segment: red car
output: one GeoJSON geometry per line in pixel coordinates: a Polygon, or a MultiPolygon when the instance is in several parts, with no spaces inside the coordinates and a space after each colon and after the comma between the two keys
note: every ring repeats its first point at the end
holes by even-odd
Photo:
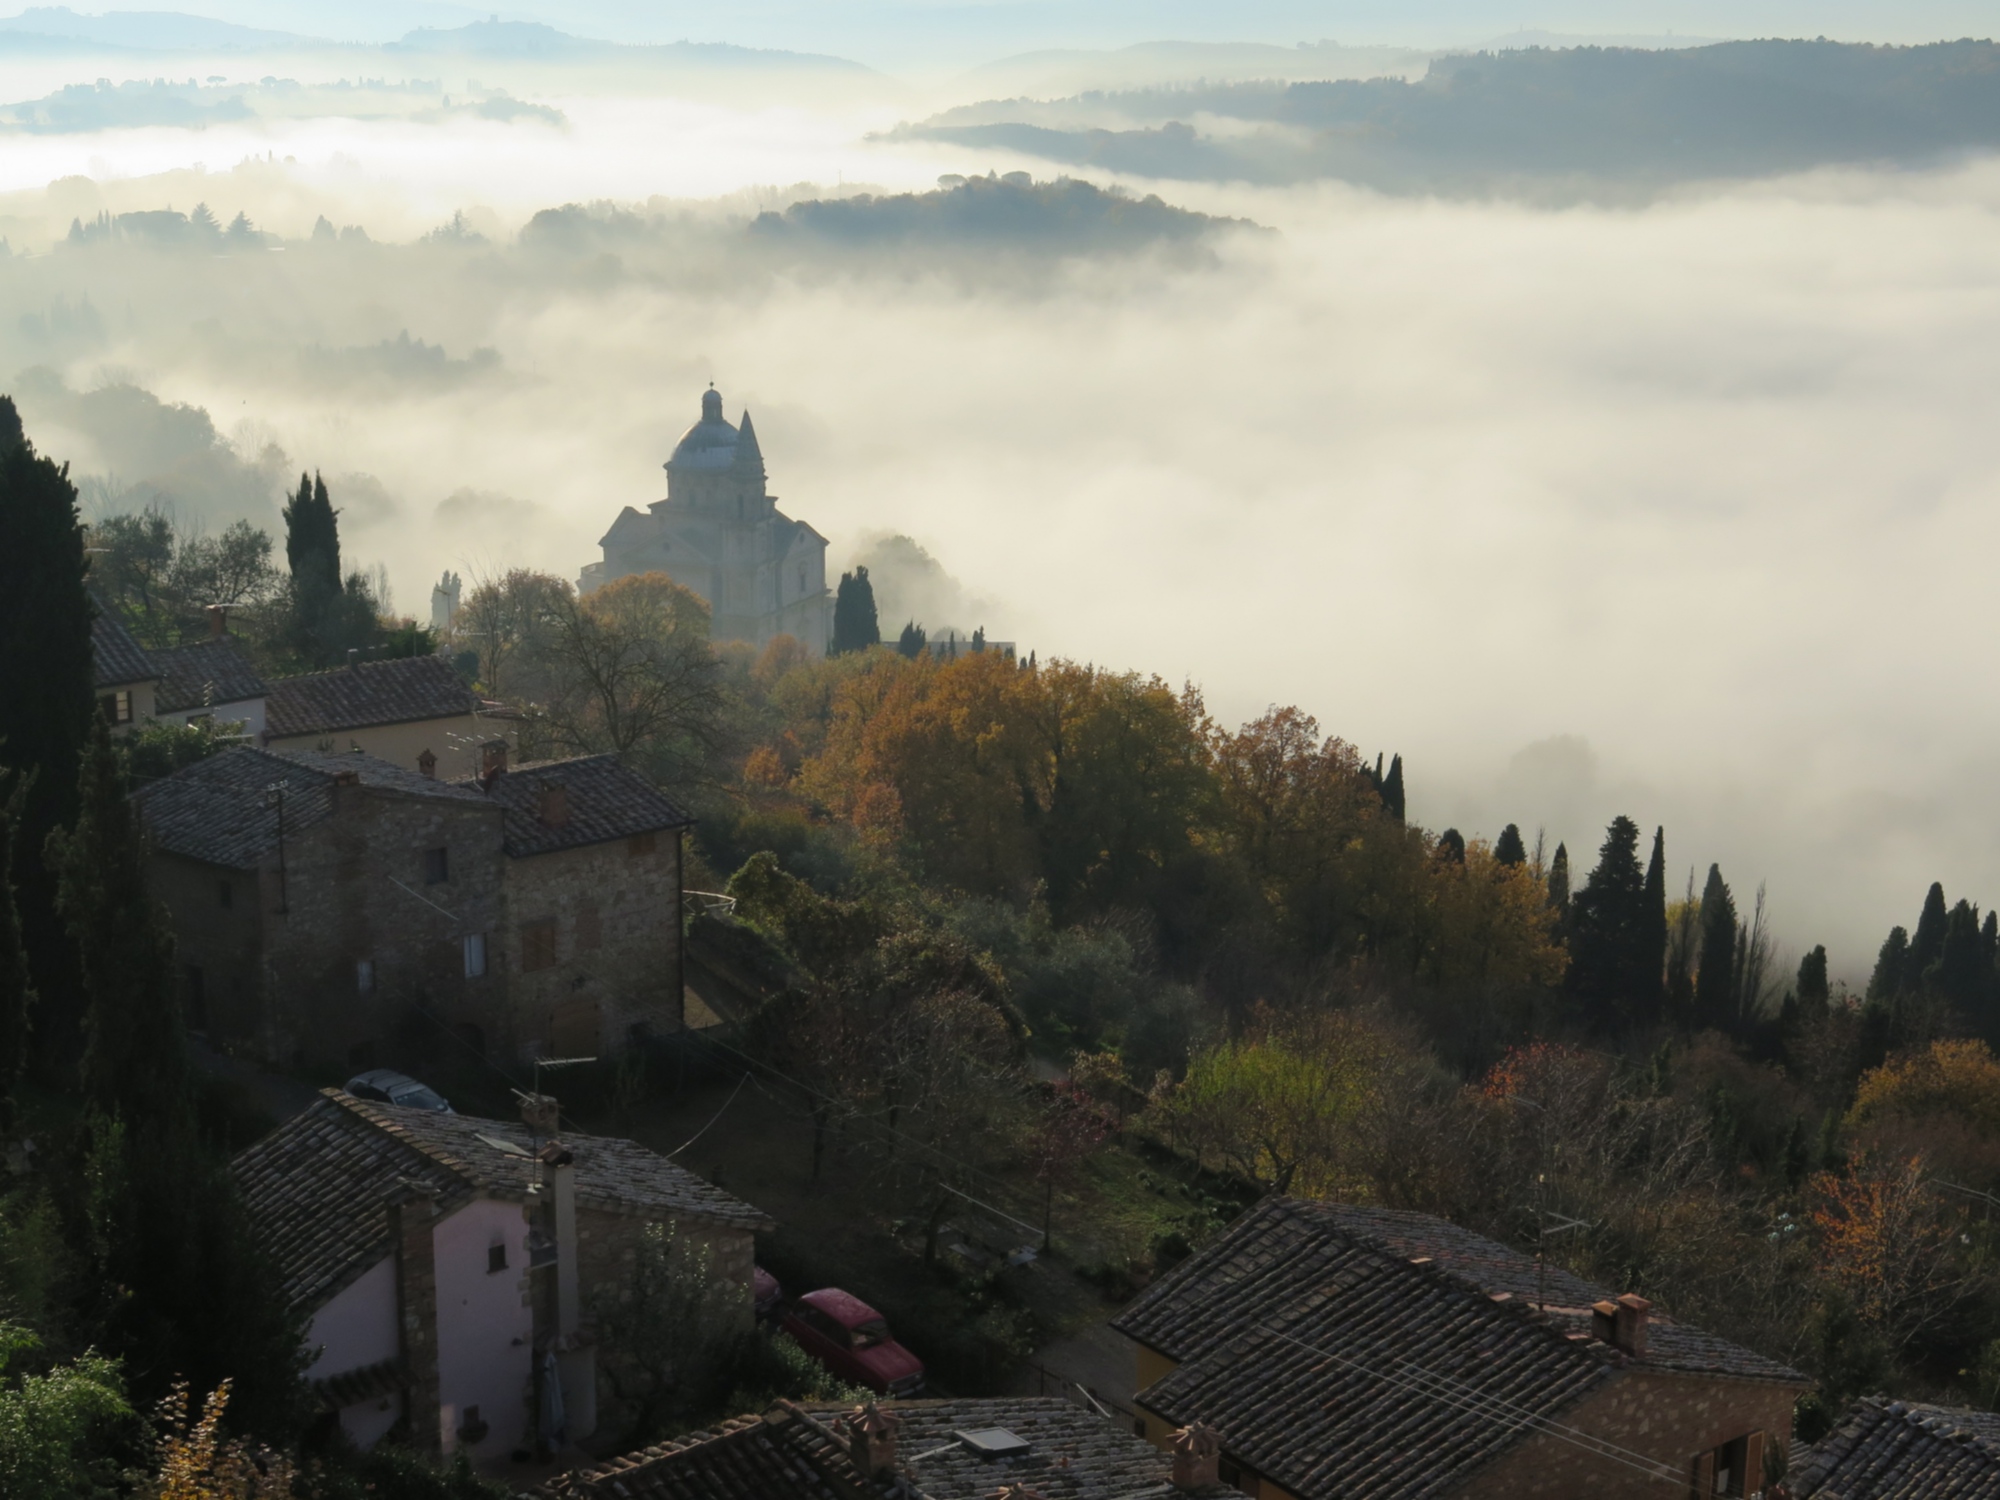
{"type": "Polygon", "coordinates": [[[922,1392],[925,1372],[921,1360],[895,1340],[883,1315],[843,1290],[829,1288],[810,1292],[798,1298],[780,1319],[779,1327],[819,1362],[846,1381],[892,1397],[912,1397],[922,1392]]]}

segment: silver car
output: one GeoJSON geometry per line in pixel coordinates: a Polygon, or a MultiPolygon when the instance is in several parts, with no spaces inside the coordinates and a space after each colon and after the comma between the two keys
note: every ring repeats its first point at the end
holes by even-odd
{"type": "Polygon", "coordinates": [[[453,1114],[452,1107],[444,1098],[426,1085],[399,1072],[384,1067],[360,1073],[346,1082],[345,1091],[354,1097],[401,1107],[453,1114]]]}

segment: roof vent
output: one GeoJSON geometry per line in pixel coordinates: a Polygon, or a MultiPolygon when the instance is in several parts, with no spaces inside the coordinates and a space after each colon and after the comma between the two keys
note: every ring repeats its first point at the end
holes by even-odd
{"type": "Polygon", "coordinates": [[[1032,1450],[1027,1440],[1004,1428],[987,1428],[955,1431],[953,1435],[967,1450],[988,1461],[1021,1456],[1032,1450]]]}

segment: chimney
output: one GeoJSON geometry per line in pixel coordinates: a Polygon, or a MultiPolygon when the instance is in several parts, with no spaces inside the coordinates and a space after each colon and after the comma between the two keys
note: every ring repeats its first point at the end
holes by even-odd
{"type": "Polygon", "coordinates": [[[428,779],[434,779],[437,759],[433,752],[426,748],[418,758],[418,768],[421,775],[428,779]]]}
{"type": "Polygon", "coordinates": [[[1219,1485],[1220,1443],[1218,1429],[1197,1421],[1176,1431],[1171,1440],[1172,1463],[1171,1481],[1176,1489],[1188,1492],[1219,1485]]]}
{"type": "Polygon", "coordinates": [[[1648,1300],[1628,1292],[1616,1299],[1613,1317],[1613,1341],[1616,1347],[1634,1359],[1644,1359],[1646,1351],[1647,1328],[1651,1304],[1648,1300]]]}
{"type": "Polygon", "coordinates": [[[886,1412],[872,1401],[853,1410],[847,1421],[851,1460],[855,1468],[868,1478],[884,1478],[893,1474],[896,1463],[899,1433],[902,1419],[892,1412],[886,1412]]]}
{"type": "Polygon", "coordinates": [[[559,781],[542,781],[538,788],[538,819],[545,827],[558,828],[565,826],[569,819],[569,809],[566,787],[559,781]]]}
{"type": "Polygon", "coordinates": [[[218,640],[227,635],[227,605],[211,605],[204,608],[209,628],[209,639],[218,640]]]}
{"type": "Polygon", "coordinates": [[[360,652],[359,648],[347,648],[347,666],[350,671],[357,671],[360,652]]]}
{"type": "Polygon", "coordinates": [[[579,1266],[573,1164],[573,1154],[559,1142],[551,1141],[537,1156],[549,1182],[556,1255],[556,1333],[559,1341],[572,1341],[579,1331],[581,1320],[579,1266]]]}
{"type": "Polygon", "coordinates": [[[559,1102],[554,1096],[539,1094],[521,1094],[521,1115],[523,1120],[536,1135],[545,1138],[552,1138],[557,1134],[559,1119],[559,1102]]]}
{"type": "Polygon", "coordinates": [[[405,1183],[403,1192],[387,1205],[388,1230],[395,1249],[396,1290],[400,1348],[408,1382],[408,1415],[412,1446],[435,1456],[442,1446],[436,1276],[433,1232],[437,1210],[435,1189],[428,1183],[414,1181],[405,1183]]]}
{"type": "Polygon", "coordinates": [[[482,757],[481,770],[482,779],[488,779],[507,770],[508,754],[507,742],[503,739],[490,742],[482,747],[482,757]]]}

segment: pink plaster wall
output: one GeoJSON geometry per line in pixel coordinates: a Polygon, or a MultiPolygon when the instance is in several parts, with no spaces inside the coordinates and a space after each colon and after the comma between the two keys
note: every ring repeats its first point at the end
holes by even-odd
{"type": "Polygon", "coordinates": [[[433,1230],[436,1275],[442,1450],[449,1454],[461,1446],[458,1431],[467,1408],[475,1405],[490,1431],[472,1450],[476,1457],[504,1454],[519,1446],[529,1428],[533,1315],[529,1304],[526,1240],[528,1224],[521,1204],[480,1199],[442,1220],[433,1230]],[[489,1248],[497,1243],[506,1245],[508,1269],[489,1273],[489,1248]]]}

